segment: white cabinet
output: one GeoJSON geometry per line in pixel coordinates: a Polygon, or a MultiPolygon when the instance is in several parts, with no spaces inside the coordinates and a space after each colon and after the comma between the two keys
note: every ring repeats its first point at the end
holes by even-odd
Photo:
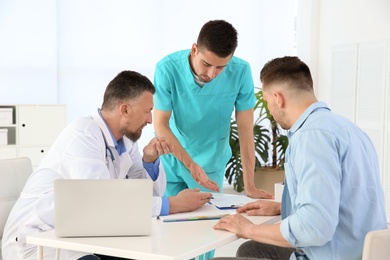
{"type": "Polygon", "coordinates": [[[66,105],[0,105],[0,108],[12,108],[12,124],[2,125],[0,123],[0,129],[8,129],[7,145],[0,145],[0,158],[10,158],[26,156],[30,158],[34,168],[37,168],[40,162],[60,133],[66,126],[66,105]]]}

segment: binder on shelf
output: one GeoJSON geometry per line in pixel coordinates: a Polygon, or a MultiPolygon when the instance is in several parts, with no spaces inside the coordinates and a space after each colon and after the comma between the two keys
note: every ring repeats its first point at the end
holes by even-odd
{"type": "Polygon", "coordinates": [[[0,145],[8,145],[8,129],[4,129],[0,128],[0,145]]]}
{"type": "Polygon", "coordinates": [[[0,126],[12,125],[13,123],[12,117],[13,109],[14,108],[0,108],[0,126]]]}

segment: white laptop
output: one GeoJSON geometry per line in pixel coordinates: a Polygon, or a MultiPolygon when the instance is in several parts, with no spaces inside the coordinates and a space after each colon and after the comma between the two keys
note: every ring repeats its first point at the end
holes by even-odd
{"type": "Polygon", "coordinates": [[[55,231],[57,237],[83,237],[106,236],[141,236],[150,235],[151,231],[152,217],[152,207],[153,185],[152,181],[148,179],[99,180],[71,179],[60,179],[54,182],[55,231]]]}

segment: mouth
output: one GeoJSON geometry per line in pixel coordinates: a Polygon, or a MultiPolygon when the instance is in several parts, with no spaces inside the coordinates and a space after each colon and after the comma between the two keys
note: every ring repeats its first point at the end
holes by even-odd
{"type": "Polygon", "coordinates": [[[143,128],[147,125],[146,124],[142,125],[139,129],[139,132],[142,132],[143,128]]]}
{"type": "Polygon", "coordinates": [[[204,82],[209,82],[212,80],[208,77],[202,77],[201,81],[204,82]]]}

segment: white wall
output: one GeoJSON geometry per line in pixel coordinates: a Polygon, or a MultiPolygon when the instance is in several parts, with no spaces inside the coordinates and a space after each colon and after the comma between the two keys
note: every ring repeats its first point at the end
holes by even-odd
{"type": "Polygon", "coordinates": [[[390,39],[390,0],[324,0],[320,2],[319,25],[319,51],[318,66],[320,71],[318,85],[318,96],[326,102],[330,102],[331,98],[332,70],[332,50],[333,46],[386,39],[390,39]]]}
{"type": "MultiPolygon", "coordinates": [[[[319,42],[319,20],[320,0],[298,0],[297,3],[296,33],[296,47],[297,51],[296,55],[309,66],[315,86],[317,86],[318,78],[318,56],[319,50],[318,46],[319,42]]],[[[317,87],[315,90],[317,91],[317,87]]]]}
{"type": "MultiPolygon", "coordinates": [[[[231,0],[199,0],[195,2],[178,0],[45,0],[0,0],[0,86],[1,90],[0,103],[59,103],[67,105],[69,121],[81,116],[89,115],[95,108],[100,107],[104,90],[110,80],[121,70],[137,70],[153,80],[154,67],[158,60],[173,51],[190,48],[195,41],[202,25],[210,19],[224,19],[232,23],[239,33],[239,45],[235,54],[251,63],[255,85],[260,87],[259,72],[265,62],[274,57],[293,54],[294,0],[247,0],[243,1],[231,0]]],[[[150,125],[144,130],[144,134],[140,141],[141,147],[154,133],[150,125]]]]}
{"type": "Polygon", "coordinates": [[[51,0],[28,1],[26,0],[0,0],[0,103],[5,104],[46,103],[57,103],[57,41],[56,37],[57,33],[56,18],[56,2],[51,0]]]}

